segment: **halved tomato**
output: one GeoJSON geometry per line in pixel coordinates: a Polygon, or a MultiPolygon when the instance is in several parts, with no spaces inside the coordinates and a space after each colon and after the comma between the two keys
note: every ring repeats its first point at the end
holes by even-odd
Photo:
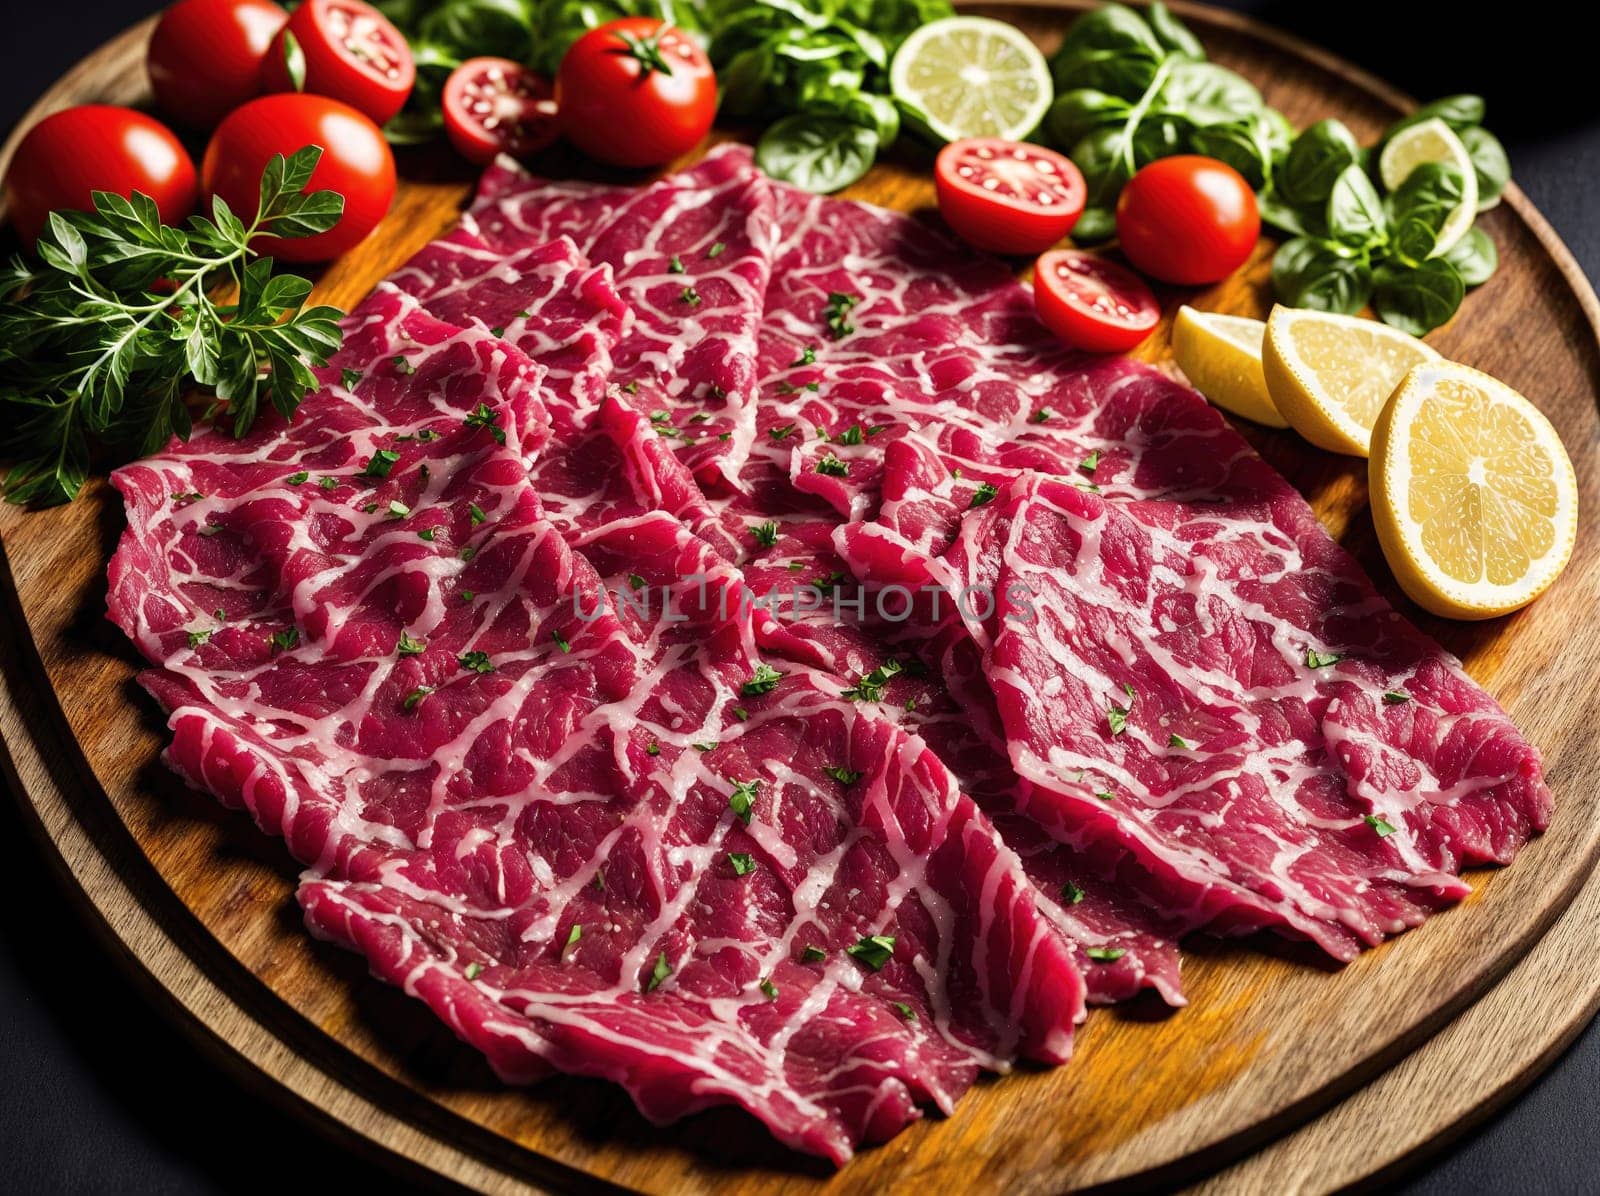
{"type": "Polygon", "coordinates": [[[1089,352],[1124,352],[1142,342],[1160,321],[1161,308],[1147,285],[1132,272],[1104,258],[1077,250],[1058,250],[1043,254],[1036,262],[1034,284],[1036,308],[1041,321],[1067,343],[1089,352]]]}
{"type": "Polygon", "coordinates": [[[381,126],[395,116],[407,100],[415,81],[415,64],[406,38],[381,12],[360,0],[305,0],[278,34],[263,66],[263,86],[270,93],[299,91],[331,97],[353,107],[381,126]]]}
{"type": "Polygon", "coordinates": [[[997,253],[1019,255],[1040,253],[1069,233],[1085,206],[1086,188],[1082,173],[1067,157],[1041,146],[995,138],[971,138],[947,144],[937,156],[935,177],[940,213],[960,238],[975,247],[997,253]]]}
{"type": "Polygon", "coordinates": [[[452,72],[445,85],[442,101],[446,132],[458,152],[470,162],[484,165],[501,152],[522,158],[548,146],[560,135],[551,82],[512,60],[493,57],[468,59],[452,72]]]}

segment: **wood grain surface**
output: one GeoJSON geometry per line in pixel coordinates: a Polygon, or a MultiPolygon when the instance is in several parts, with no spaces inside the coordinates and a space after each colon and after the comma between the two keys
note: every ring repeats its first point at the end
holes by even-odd
{"type": "MultiPolygon", "coordinates": [[[[120,506],[102,480],[73,505],[44,513],[0,512],[7,605],[0,641],[0,718],[8,777],[36,821],[42,840],[100,925],[216,1050],[334,1129],[477,1188],[574,1187],[582,1177],[650,1191],[871,1191],[936,1183],[970,1191],[1046,1192],[1076,1187],[1194,1179],[1309,1123],[1211,1181],[1214,1190],[1322,1190],[1394,1165],[1429,1138],[1468,1121],[1527,1078],[1592,1015],[1599,986],[1595,884],[1542,942],[1585,881],[1600,844],[1597,651],[1583,630],[1600,599],[1600,544],[1585,520],[1572,566],[1549,594],[1523,613],[1476,626],[1431,619],[1410,608],[1388,578],[1366,510],[1364,463],[1317,452],[1292,435],[1245,427],[1254,444],[1306,494],[1331,532],[1355,553],[1388,596],[1462,660],[1542,749],[1558,805],[1554,826],[1508,870],[1473,875],[1474,895],[1459,908],[1338,970],[1275,940],[1191,943],[1184,970],[1191,1007],[1171,1014],[1145,1000],[1090,1016],[1071,1065],[980,1082],[949,1119],[924,1122],[837,1172],[780,1151],[743,1115],[711,1112],[660,1131],[645,1124],[618,1089],[565,1078],[510,1090],[416,1003],[366,977],[359,959],[306,936],[292,894],[297,869],[280,845],[182,785],[156,759],[166,737],[160,712],[132,682],[139,661],[104,616],[104,568],[122,524],[120,506]]],[[[1482,223],[1501,251],[1502,268],[1431,341],[1441,352],[1505,378],[1547,411],[1573,455],[1587,512],[1600,500],[1600,304],[1559,241],[1516,188],[1482,223]]],[[[1349,67],[1236,15],[1178,5],[1216,60],[1242,71],[1298,125],[1333,114],[1370,140],[1408,101],[1349,67]]],[[[371,240],[323,274],[318,299],[353,306],[385,272],[453,222],[472,179],[447,153],[404,156],[397,208],[371,240]]],[[[23,121],[74,102],[140,100],[145,25],[112,42],[65,77],[23,121]]],[[[917,212],[933,205],[926,153],[906,144],[846,194],[917,212]]],[[[1162,296],[1216,310],[1264,315],[1269,245],[1219,288],[1162,296]]],[[[1052,46],[1074,5],[993,8],[1052,46]]],[[[1140,351],[1155,361],[1167,357],[1165,328],[1140,351]]]]}

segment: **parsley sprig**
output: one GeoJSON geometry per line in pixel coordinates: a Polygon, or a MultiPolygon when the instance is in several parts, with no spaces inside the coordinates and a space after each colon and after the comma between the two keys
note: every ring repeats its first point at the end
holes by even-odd
{"type": "Polygon", "coordinates": [[[345,199],[335,191],[305,191],[322,150],[308,145],[289,157],[275,156],[263,173],[257,210],[247,224],[216,196],[210,219],[194,216],[181,228],[163,225],[153,198],[94,192],[94,212],[54,211],[38,243],[38,261],[15,256],[0,275],[0,427],[0,454],[11,462],[2,487],[9,502],[51,505],[74,499],[87,476],[91,442],[127,446],[140,455],[158,451],[173,434],[187,438],[193,424],[183,396],[194,385],[214,390],[238,436],[250,430],[264,399],[287,418],[316,383],[310,367],[324,364],[342,341],[337,308],[305,306],[312,283],[295,275],[274,275],[272,259],[259,256],[249,243],[263,233],[291,239],[330,230],[342,214],[345,199]],[[218,302],[212,293],[226,282],[232,302],[218,302]]]}

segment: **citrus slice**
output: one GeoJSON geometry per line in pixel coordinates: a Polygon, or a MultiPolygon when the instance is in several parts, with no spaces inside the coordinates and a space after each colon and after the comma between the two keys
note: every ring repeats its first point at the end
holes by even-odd
{"type": "Polygon", "coordinates": [[[1053,86],[1046,60],[1034,44],[1016,27],[994,19],[956,15],[921,26],[902,44],[891,63],[890,82],[894,97],[920,112],[931,132],[947,141],[983,136],[1022,140],[1039,124],[1053,99],[1053,86]]]}
{"type": "Polygon", "coordinates": [[[1212,403],[1231,413],[1271,427],[1283,428],[1289,426],[1268,395],[1262,364],[1262,349],[1266,326],[1262,321],[1238,316],[1198,311],[1186,305],[1180,307],[1173,326],[1172,345],[1176,362],[1193,386],[1212,403]]]}
{"type": "Polygon", "coordinates": [[[1269,316],[1262,354],[1263,370],[1272,404],[1296,431],[1318,447],[1360,457],[1368,456],[1371,429],[1396,386],[1414,365],[1440,360],[1437,352],[1415,337],[1380,322],[1345,315],[1279,306],[1269,316]]]}
{"type": "Polygon", "coordinates": [[[1430,256],[1442,256],[1471,228],[1476,218],[1478,203],[1477,175],[1470,154],[1458,136],[1442,119],[1433,118],[1400,130],[1384,147],[1379,157],[1379,174],[1386,190],[1392,192],[1400,187],[1415,168],[1425,163],[1436,162],[1449,164],[1461,172],[1464,182],[1463,198],[1442,227],[1430,256]]]}
{"type": "Polygon", "coordinates": [[[1539,410],[1511,387],[1468,367],[1442,361],[1415,367],[1406,376],[1374,428],[1368,484],[1375,525],[1384,553],[1400,585],[1415,602],[1436,614],[1463,619],[1485,619],[1520,608],[1545,591],[1569,561],[1576,537],[1578,496],[1574,470],[1557,432],[1539,410]]]}

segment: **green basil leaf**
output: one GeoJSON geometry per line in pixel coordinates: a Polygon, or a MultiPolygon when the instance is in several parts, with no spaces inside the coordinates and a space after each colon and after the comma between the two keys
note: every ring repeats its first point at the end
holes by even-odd
{"type": "Polygon", "coordinates": [[[1383,202],[1371,180],[1359,165],[1351,164],[1337,178],[1328,198],[1325,219],[1330,234],[1334,239],[1358,248],[1368,248],[1384,243],[1388,234],[1388,223],[1383,202]]]}
{"type": "Polygon", "coordinates": [[[1498,253],[1493,241],[1481,228],[1473,227],[1443,256],[1443,260],[1449,262],[1456,270],[1466,287],[1475,287],[1483,284],[1493,275],[1498,265],[1498,253]]]}
{"type": "Polygon", "coordinates": [[[1336,181],[1347,168],[1359,161],[1359,147],[1347,127],[1337,120],[1325,119],[1310,126],[1295,138],[1281,169],[1275,176],[1275,182],[1284,199],[1297,206],[1320,205],[1326,202],[1336,181]]]}
{"type": "Polygon", "coordinates": [[[1075,243],[1085,245],[1097,244],[1109,240],[1116,235],[1115,217],[1113,209],[1101,207],[1092,207],[1084,210],[1072,228],[1070,235],[1075,243]]]}
{"type": "Polygon", "coordinates": [[[1258,197],[1258,208],[1261,219],[1265,224],[1297,237],[1321,237],[1326,233],[1319,218],[1310,213],[1304,213],[1279,198],[1274,188],[1270,187],[1258,197]]]}
{"type": "Polygon", "coordinates": [[[1379,144],[1385,143],[1401,130],[1437,117],[1458,133],[1470,127],[1482,124],[1486,113],[1486,106],[1482,97],[1470,94],[1459,94],[1441,98],[1423,106],[1413,113],[1392,125],[1379,144]]]}
{"type": "Polygon", "coordinates": [[[759,140],[755,152],[756,162],[765,173],[817,193],[836,191],[859,179],[872,165],[878,149],[878,137],[872,130],[836,117],[814,117],[802,113],[789,116],[770,126],[759,140]]]}
{"type": "Polygon", "coordinates": [[[1504,147],[1492,133],[1480,126],[1472,126],[1461,131],[1459,136],[1472,161],[1477,178],[1479,198],[1478,211],[1485,211],[1496,206],[1511,176],[1511,167],[1504,147]]]}
{"type": "Polygon", "coordinates": [[[1271,274],[1274,290],[1280,302],[1291,306],[1353,315],[1366,304],[1373,288],[1373,273],[1365,259],[1332,242],[1303,237],[1288,241],[1274,257],[1271,274]]]}
{"type": "Polygon", "coordinates": [[[1420,336],[1448,321],[1460,306],[1465,290],[1463,278],[1445,258],[1430,258],[1412,267],[1387,265],[1377,272],[1372,298],[1373,307],[1383,321],[1414,336],[1420,336]]]}
{"type": "Polygon", "coordinates": [[[1389,197],[1394,252],[1403,260],[1412,264],[1420,263],[1436,253],[1439,235],[1452,214],[1463,202],[1466,182],[1458,168],[1446,163],[1431,162],[1418,165],[1389,197]]]}
{"type": "Polygon", "coordinates": [[[1159,107],[1179,110],[1195,125],[1223,123],[1248,118],[1264,107],[1260,92],[1250,83],[1230,70],[1209,62],[1196,61],[1174,63],[1158,92],[1156,102],[1159,107]]]}
{"type": "Polygon", "coordinates": [[[1194,129],[1190,138],[1190,147],[1194,152],[1223,161],[1239,172],[1258,191],[1271,176],[1272,164],[1271,147],[1262,140],[1263,126],[1257,119],[1207,125],[1194,129]]]}
{"type": "Polygon", "coordinates": [[[1131,104],[1119,97],[1090,88],[1077,88],[1058,96],[1048,112],[1043,127],[1052,144],[1069,149],[1092,132],[1105,127],[1125,123],[1131,110],[1131,104]]]}
{"type": "Polygon", "coordinates": [[[1153,0],[1146,12],[1145,17],[1154,36],[1165,50],[1199,61],[1204,60],[1205,54],[1202,46],[1192,33],[1173,15],[1167,5],[1159,0],[1153,0]]]}

